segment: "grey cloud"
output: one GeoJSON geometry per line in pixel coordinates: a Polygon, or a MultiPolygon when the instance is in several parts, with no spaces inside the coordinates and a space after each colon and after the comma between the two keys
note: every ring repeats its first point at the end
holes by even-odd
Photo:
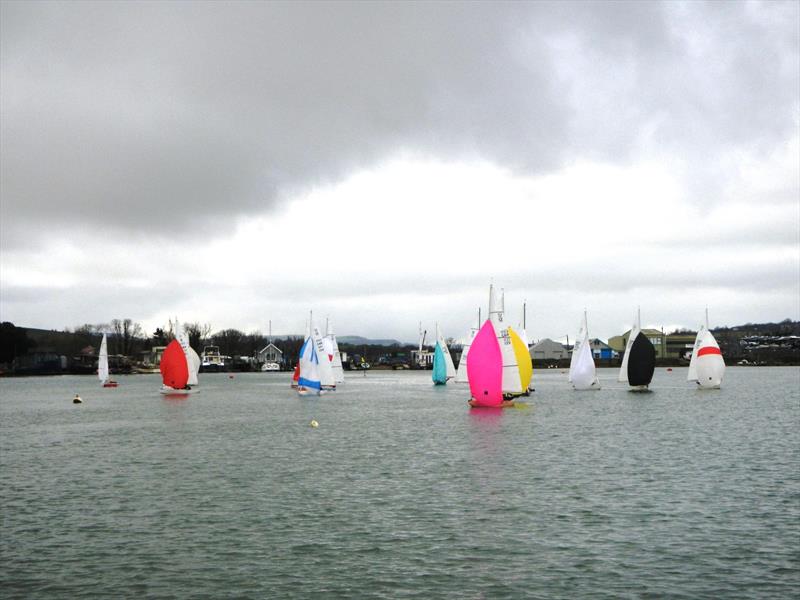
{"type": "Polygon", "coordinates": [[[177,235],[214,235],[227,230],[235,217],[270,210],[290,191],[332,181],[405,150],[453,158],[484,158],[526,173],[546,172],[581,156],[630,161],[648,127],[656,143],[684,157],[708,159],[698,174],[698,188],[706,192],[720,173],[713,160],[722,147],[771,147],[786,134],[798,105],[798,4],[791,2],[760,5],[707,3],[313,3],[27,3],[3,2],[1,11],[2,127],[0,178],[2,243],[5,248],[23,243],[35,232],[51,236],[67,223],[98,224],[114,229],[177,235]],[[573,39],[576,57],[559,56],[558,39],[573,39]],[[706,40],[704,50],[693,53],[687,39],[706,40]]]}

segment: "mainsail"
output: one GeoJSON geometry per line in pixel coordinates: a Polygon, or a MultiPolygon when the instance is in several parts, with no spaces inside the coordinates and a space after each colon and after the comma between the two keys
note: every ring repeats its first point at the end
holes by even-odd
{"type": "Polygon", "coordinates": [[[98,375],[100,382],[105,384],[109,379],[108,351],[107,350],[107,337],[104,332],[100,347],[98,363],[98,375]]]}
{"type": "Polygon", "coordinates": [[[503,393],[510,396],[523,394],[521,383],[517,357],[512,342],[508,327],[504,324],[504,312],[503,308],[504,298],[498,299],[493,285],[490,285],[489,314],[489,319],[492,323],[503,358],[502,363],[503,370],[502,385],[503,393]]]}

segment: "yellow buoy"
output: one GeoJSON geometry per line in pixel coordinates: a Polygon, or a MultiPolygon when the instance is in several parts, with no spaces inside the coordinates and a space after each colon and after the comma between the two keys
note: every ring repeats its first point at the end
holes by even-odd
{"type": "Polygon", "coordinates": [[[313,428],[317,428],[319,425],[317,421],[315,420],[311,420],[310,425],[313,428]]]}

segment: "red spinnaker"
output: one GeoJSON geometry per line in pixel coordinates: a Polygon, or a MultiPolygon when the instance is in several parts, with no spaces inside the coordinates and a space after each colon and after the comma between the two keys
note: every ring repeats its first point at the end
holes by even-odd
{"type": "Polygon", "coordinates": [[[160,365],[160,369],[164,385],[177,389],[182,389],[186,387],[189,376],[188,366],[185,354],[183,349],[178,341],[173,339],[166,348],[163,353],[160,365]]]}

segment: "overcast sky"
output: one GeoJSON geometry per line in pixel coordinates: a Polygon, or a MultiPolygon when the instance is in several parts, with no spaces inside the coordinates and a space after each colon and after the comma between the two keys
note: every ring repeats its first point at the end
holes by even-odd
{"type": "Polygon", "coordinates": [[[251,332],[301,333],[309,310],[331,318],[338,334],[416,340],[419,320],[430,331],[437,320],[446,336],[462,337],[486,307],[490,280],[506,290],[507,320],[518,322],[526,300],[529,338],[573,338],[585,307],[591,335],[605,339],[628,329],[639,305],[644,327],[698,326],[708,305],[712,326],[800,318],[800,18],[798,2],[534,2],[333,2],[327,3],[3,2],[0,17],[0,319],[24,326],[58,329],[130,317],[151,332],[172,317],[251,332]]]}

